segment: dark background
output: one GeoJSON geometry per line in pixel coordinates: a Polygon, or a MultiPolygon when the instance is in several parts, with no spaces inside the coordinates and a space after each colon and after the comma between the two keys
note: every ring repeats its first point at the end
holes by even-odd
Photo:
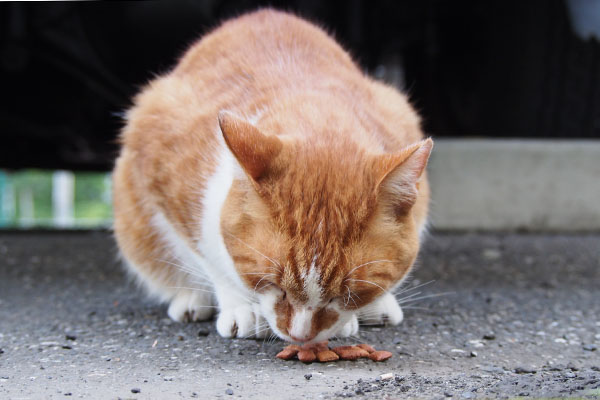
{"type": "Polygon", "coordinates": [[[199,1],[24,3],[0,3],[0,124],[2,139],[0,150],[0,168],[65,168],[83,170],[110,170],[117,150],[115,139],[122,124],[121,115],[140,86],[157,74],[166,72],[192,42],[226,18],[267,5],[295,12],[327,27],[369,73],[403,84],[423,118],[426,133],[436,136],[559,138],[600,138],[600,47],[597,39],[575,35],[566,2],[561,0],[517,1],[401,1],[395,0],[373,1],[299,1],[206,0],[199,1]]]}

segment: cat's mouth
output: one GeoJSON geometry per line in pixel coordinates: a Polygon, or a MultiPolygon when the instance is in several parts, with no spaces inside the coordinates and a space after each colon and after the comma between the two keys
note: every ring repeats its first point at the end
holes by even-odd
{"type": "Polygon", "coordinates": [[[271,329],[283,340],[289,342],[293,344],[304,345],[311,345],[323,342],[328,340],[334,337],[340,333],[342,329],[346,322],[339,320],[329,328],[325,329],[318,332],[314,335],[308,338],[298,338],[282,332],[277,329],[271,329]]]}
{"type": "Polygon", "coordinates": [[[304,345],[310,345],[318,343],[329,339],[330,338],[320,333],[310,338],[304,339],[302,339],[287,335],[282,335],[283,337],[282,338],[287,341],[293,344],[304,345]]]}

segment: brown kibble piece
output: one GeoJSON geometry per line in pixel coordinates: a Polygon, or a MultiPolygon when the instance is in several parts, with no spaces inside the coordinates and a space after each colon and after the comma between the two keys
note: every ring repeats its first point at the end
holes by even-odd
{"type": "Polygon", "coordinates": [[[341,346],[331,349],[343,360],[355,360],[362,357],[368,357],[369,353],[365,350],[355,346],[341,346]]]}
{"type": "Polygon", "coordinates": [[[297,354],[299,360],[303,362],[309,363],[315,361],[316,359],[315,351],[311,350],[302,349],[297,354]]]}
{"type": "Polygon", "coordinates": [[[338,346],[331,349],[331,350],[337,353],[339,351],[343,351],[351,349],[355,347],[356,346],[338,346]]]}
{"type": "Polygon", "coordinates": [[[286,347],[281,351],[276,356],[276,357],[284,360],[289,360],[296,356],[301,349],[299,346],[295,345],[290,345],[286,347]]]}
{"type": "Polygon", "coordinates": [[[369,358],[374,361],[378,362],[380,361],[384,361],[392,357],[392,353],[387,351],[375,351],[369,355],[369,358]]]}
{"type": "Polygon", "coordinates": [[[327,350],[329,350],[328,343],[328,341],[324,341],[322,342],[310,344],[304,344],[301,349],[306,350],[312,350],[316,353],[327,350]]]}
{"type": "Polygon", "coordinates": [[[339,356],[334,352],[330,350],[326,350],[324,351],[320,351],[317,355],[319,362],[326,362],[335,361],[339,359],[339,356]]]}
{"type": "Polygon", "coordinates": [[[367,357],[369,356],[369,352],[362,348],[358,346],[339,346],[340,350],[343,351],[350,351],[354,352],[358,355],[359,359],[361,357],[367,357]]]}
{"type": "Polygon", "coordinates": [[[356,346],[368,352],[369,354],[374,352],[377,350],[371,346],[367,344],[363,343],[364,344],[359,344],[356,346]]]}
{"type": "Polygon", "coordinates": [[[368,351],[357,346],[353,346],[360,352],[360,357],[369,357],[369,353],[368,351]]]}
{"type": "Polygon", "coordinates": [[[328,341],[325,341],[317,343],[314,345],[314,349],[317,353],[318,352],[328,351],[329,349],[328,345],[328,341]]]}
{"type": "Polygon", "coordinates": [[[328,362],[340,360],[355,360],[363,357],[367,357],[376,362],[384,361],[392,357],[392,353],[387,351],[378,351],[373,347],[365,343],[353,346],[339,346],[332,349],[328,348],[328,341],[324,341],[317,343],[300,345],[290,345],[284,348],[281,352],[277,354],[277,358],[288,360],[292,359],[297,356],[298,360],[306,363],[310,363],[316,360],[320,362],[328,362]]]}

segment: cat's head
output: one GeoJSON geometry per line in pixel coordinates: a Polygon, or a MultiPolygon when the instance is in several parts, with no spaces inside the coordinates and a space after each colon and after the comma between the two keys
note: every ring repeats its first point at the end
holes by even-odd
{"type": "Polygon", "coordinates": [[[333,141],[325,148],[315,143],[265,135],[252,125],[228,113],[220,113],[219,120],[225,141],[246,174],[235,180],[223,210],[222,219],[223,237],[241,278],[256,295],[262,312],[274,332],[283,339],[299,342],[311,342],[325,340],[337,334],[357,311],[397,285],[410,269],[416,257],[419,246],[418,230],[411,210],[417,198],[420,178],[425,168],[433,143],[429,138],[393,154],[369,154],[349,142],[333,141]]]}

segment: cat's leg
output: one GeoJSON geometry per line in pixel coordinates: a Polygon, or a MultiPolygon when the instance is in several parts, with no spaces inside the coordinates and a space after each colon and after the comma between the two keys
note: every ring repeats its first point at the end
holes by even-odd
{"type": "Polygon", "coordinates": [[[168,314],[171,319],[178,322],[192,322],[209,320],[213,315],[216,308],[213,301],[213,296],[207,285],[202,287],[186,289],[179,289],[170,301],[168,309],[168,314]]]}
{"type": "Polygon", "coordinates": [[[403,313],[401,308],[394,296],[390,293],[386,293],[370,304],[359,310],[359,318],[360,322],[366,325],[383,325],[387,324],[396,325],[403,321],[403,313]]]}
{"type": "Polygon", "coordinates": [[[143,264],[134,262],[128,259],[123,255],[128,270],[138,284],[145,289],[148,294],[162,303],[168,303],[168,317],[177,322],[192,322],[208,320],[213,316],[217,307],[215,306],[213,290],[209,284],[177,269],[174,262],[160,261],[156,260],[152,261],[148,260],[143,264]]]}

